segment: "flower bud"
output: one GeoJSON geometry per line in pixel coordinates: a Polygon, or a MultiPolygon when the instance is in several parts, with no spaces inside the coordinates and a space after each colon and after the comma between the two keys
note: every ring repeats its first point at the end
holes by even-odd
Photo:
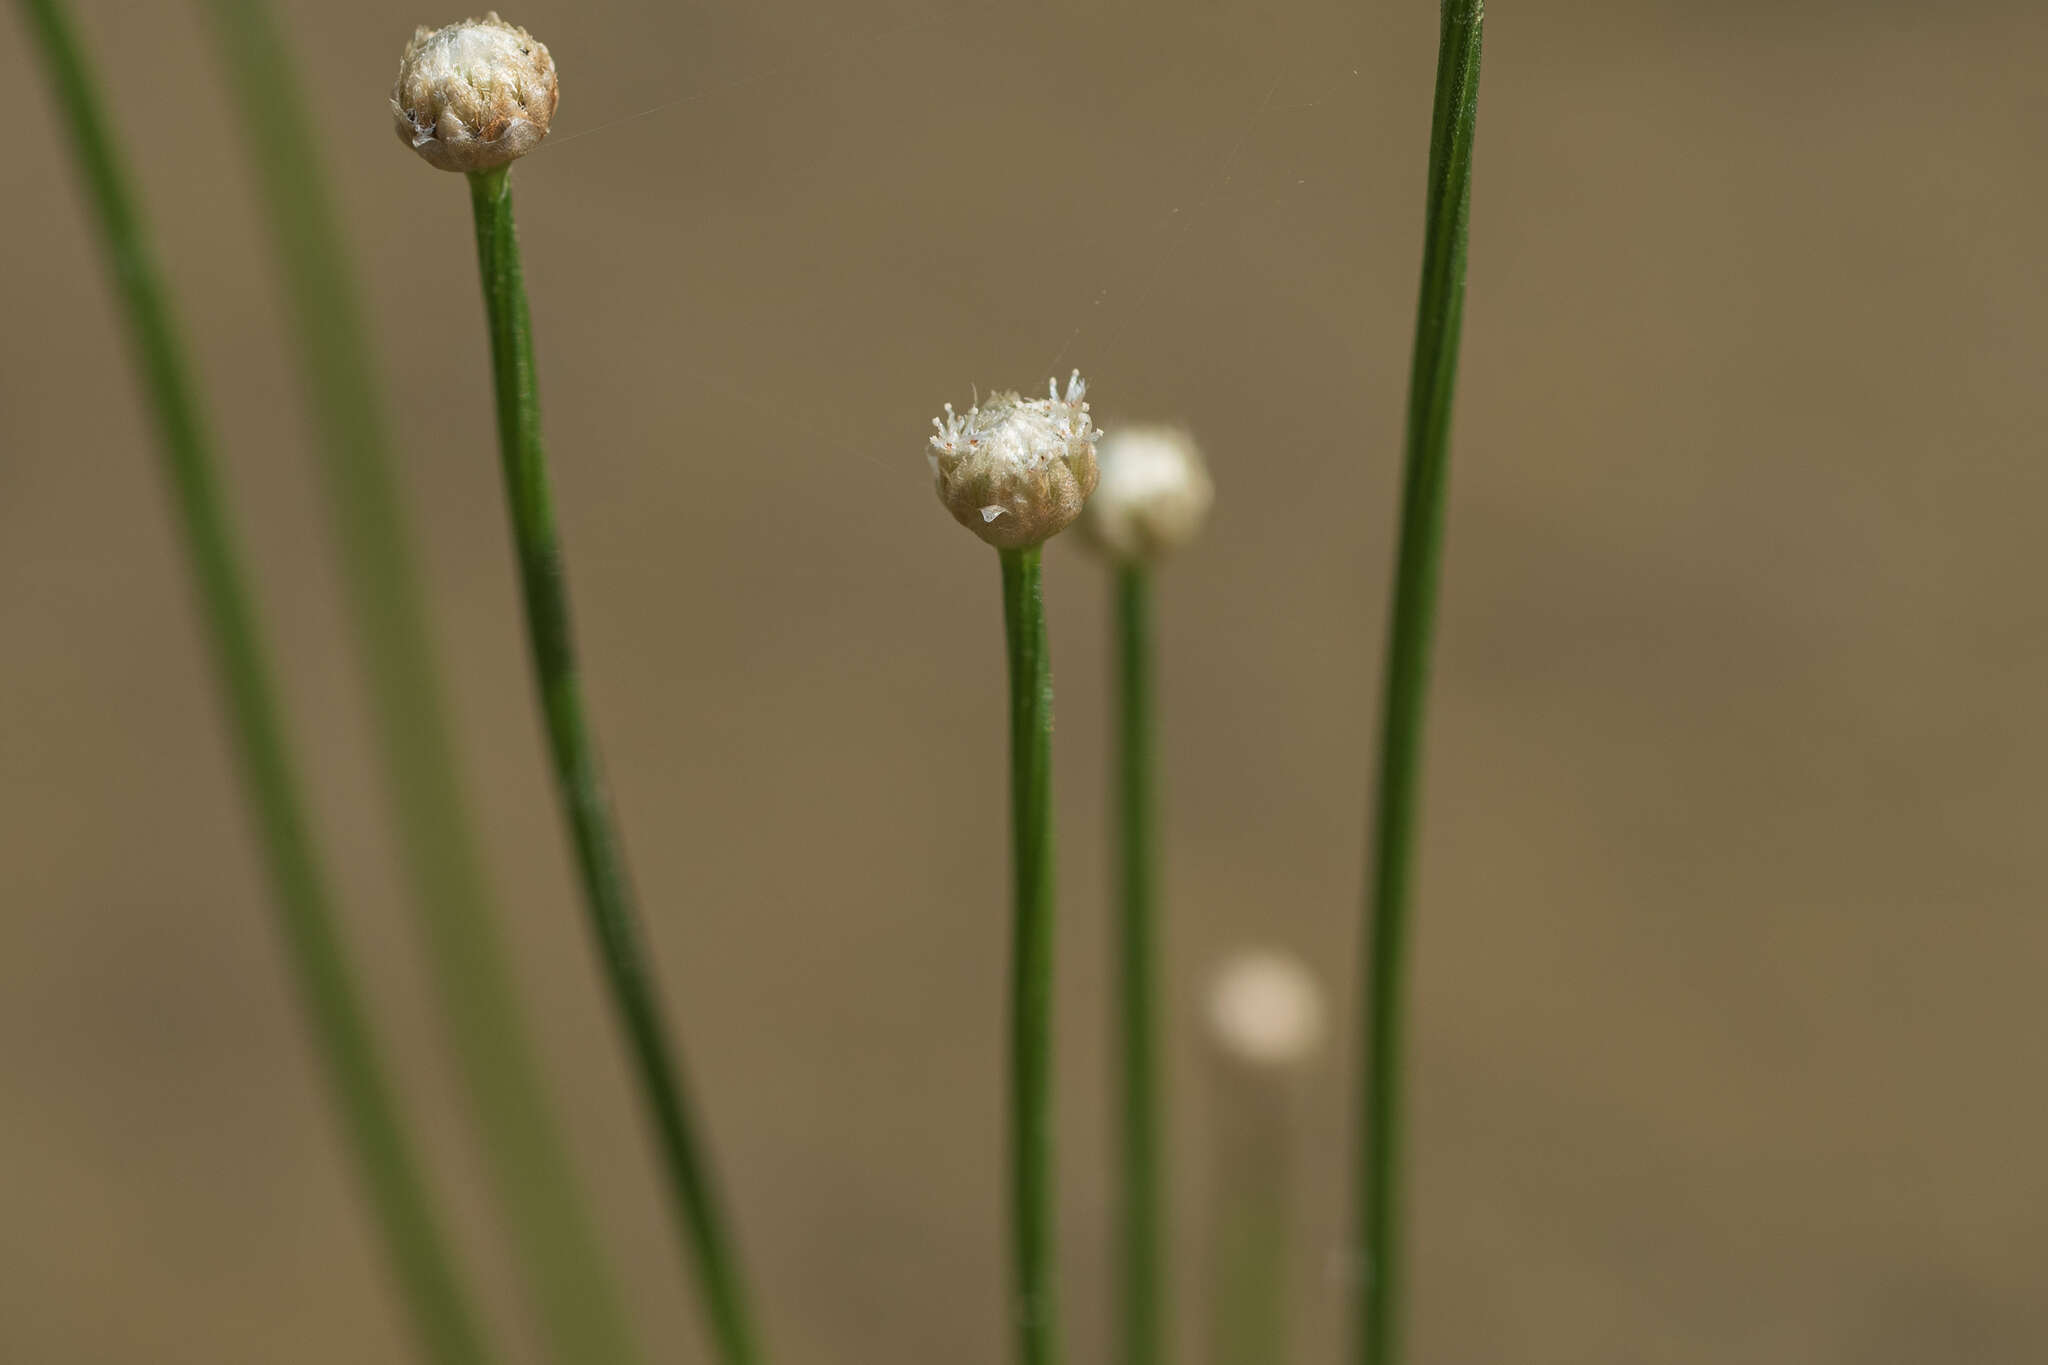
{"type": "Polygon", "coordinates": [[[397,135],[437,169],[470,172],[503,166],[532,150],[545,138],[559,98],[556,70],[547,48],[523,29],[506,23],[493,11],[481,19],[471,19],[435,30],[419,27],[404,52],[391,100],[397,135]]]}
{"type": "Polygon", "coordinates": [[[1189,434],[1174,427],[1123,427],[1103,442],[1100,452],[1101,482],[1087,509],[1083,527],[1092,542],[1114,558],[1126,561],[1152,560],[1186,544],[1201,530],[1213,499],[1213,485],[1200,454],[1189,434]]]}
{"type": "Polygon", "coordinates": [[[1286,1067],[1305,1060],[1320,1045],[1324,1028],[1324,1002],[1314,977],[1293,957],[1270,951],[1243,952],[1225,963],[1214,978],[1207,997],[1207,1019],[1215,1041],[1226,1056],[1257,1067],[1286,1067]]]}
{"type": "Polygon", "coordinates": [[[939,499],[961,524],[998,549],[1018,549],[1038,545],[1073,522],[1098,481],[1094,444],[1103,434],[1091,427],[1085,384],[1075,371],[1062,398],[1056,379],[1046,400],[1025,400],[1015,391],[996,393],[961,417],[947,404],[928,455],[939,499]]]}

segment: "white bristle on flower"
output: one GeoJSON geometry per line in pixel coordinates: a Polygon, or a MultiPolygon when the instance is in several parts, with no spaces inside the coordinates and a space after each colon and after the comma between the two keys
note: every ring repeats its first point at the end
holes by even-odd
{"type": "Polygon", "coordinates": [[[1013,549],[1039,544],[1074,521],[1098,480],[1094,445],[1103,435],[1092,426],[1084,382],[1076,369],[1062,395],[1057,379],[1051,380],[1046,400],[1027,400],[1015,391],[997,392],[962,414],[946,403],[926,453],[939,498],[958,521],[990,544],[1013,549]]]}
{"type": "Polygon", "coordinates": [[[1225,963],[1213,979],[1206,1001],[1207,1021],[1212,1035],[1225,1054],[1254,1066],[1283,1067],[1303,1061],[1321,1045],[1325,1026],[1323,993],[1311,973],[1294,957],[1268,950],[1242,952],[1225,963]]]}

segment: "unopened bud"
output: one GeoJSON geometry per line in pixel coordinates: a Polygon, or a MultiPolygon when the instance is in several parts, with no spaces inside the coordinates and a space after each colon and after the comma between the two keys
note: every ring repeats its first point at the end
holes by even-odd
{"type": "Polygon", "coordinates": [[[1075,371],[1063,397],[1055,379],[1047,399],[1025,400],[1015,391],[995,393],[960,416],[947,404],[928,454],[938,496],[953,516],[987,543],[1008,550],[1038,545],[1073,522],[1098,482],[1094,443],[1103,435],[1091,426],[1085,383],[1075,371]]]}
{"type": "Polygon", "coordinates": [[[1083,528],[1091,540],[1110,555],[1124,561],[1153,560],[1192,541],[1205,521],[1213,499],[1213,485],[1197,447],[1187,432],[1171,427],[1122,427],[1103,441],[1100,451],[1101,482],[1086,511],[1083,528]]]}
{"type": "Polygon", "coordinates": [[[558,100],[557,74],[548,49],[522,28],[506,23],[494,11],[482,17],[436,29],[418,28],[404,52],[391,100],[397,135],[433,166],[448,171],[473,172],[505,165],[532,150],[546,137],[558,100]]]}
{"type": "Polygon", "coordinates": [[[1207,999],[1207,1018],[1213,1036],[1226,1055],[1258,1067],[1285,1067],[1304,1061],[1320,1044],[1325,1026],[1322,992],[1309,971],[1291,956],[1264,950],[1241,953],[1225,963],[1213,980],[1207,999]]]}

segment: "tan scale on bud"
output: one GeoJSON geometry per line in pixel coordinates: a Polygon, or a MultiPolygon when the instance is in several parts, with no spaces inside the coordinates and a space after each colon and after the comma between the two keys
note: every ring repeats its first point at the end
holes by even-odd
{"type": "Polygon", "coordinates": [[[472,172],[503,166],[532,150],[545,138],[558,102],[557,72],[548,49],[524,29],[504,22],[495,11],[480,19],[471,19],[437,29],[418,28],[404,51],[390,102],[398,136],[431,165],[447,171],[472,172]]]}
{"type": "Polygon", "coordinates": [[[1203,526],[1213,500],[1213,484],[1195,442],[1183,429],[1161,426],[1122,427],[1103,441],[1099,453],[1101,475],[1098,489],[1088,504],[1082,527],[1091,542],[1115,559],[1130,562],[1150,561],[1190,543],[1203,526]]]}
{"type": "Polygon", "coordinates": [[[1015,391],[995,393],[961,416],[947,403],[944,417],[933,419],[939,433],[930,440],[929,461],[939,499],[961,524],[998,549],[1022,549],[1040,544],[1075,521],[1099,481],[1094,444],[1103,434],[1092,427],[1084,382],[1075,371],[1063,396],[1055,379],[1047,399],[1025,400],[1015,391]]]}

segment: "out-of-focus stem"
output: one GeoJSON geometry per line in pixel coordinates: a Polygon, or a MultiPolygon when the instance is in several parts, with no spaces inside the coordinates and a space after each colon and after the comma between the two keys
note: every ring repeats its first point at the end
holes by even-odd
{"type": "Polygon", "coordinates": [[[1291,1205],[1290,1097],[1285,1073],[1253,1071],[1238,1064],[1226,1066],[1213,1121],[1217,1148],[1212,1184],[1211,1217],[1210,1365],[1284,1365],[1291,1358],[1289,1224],[1291,1205]]]}
{"type": "Polygon", "coordinates": [[[265,0],[208,0],[216,36],[240,105],[264,114],[242,120],[289,299],[300,363],[359,649],[369,683],[385,784],[440,1005],[496,1199],[552,1356],[563,1365],[622,1365],[636,1357],[621,1301],[579,1189],[533,1048],[459,779],[458,761],[387,435],[382,397],[320,156],[321,146],[284,38],[265,0]]]}
{"type": "Polygon", "coordinates": [[[103,241],[150,406],[245,789],[256,823],[284,941],[308,1024],[425,1354],[440,1365],[484,1365],[492,1356],[458,1277],[409,1141],[335,925],[329,892],[307,824],[267,660],[213,465],[212,454],[157,268],[97,93],[61,0],[23,0],[103,241]]]}
{"type": "Polygon", "coordinates": [[[1153,706],[1150,624],[1150,573],[1142,563],[1126,562],[1116,567],[1114,624],[1117,683],[1116,805],[1118,812],[1118,1028],[1121,1046],[1120,1142],[1121,1162],[1121,1328],[1124,1365],[1160,1365],[1164,1348],[1163,1159],[1159,1118],[1161,1089],[1156,1048],[1156,954],[1153,771],[1153,706]]]}

